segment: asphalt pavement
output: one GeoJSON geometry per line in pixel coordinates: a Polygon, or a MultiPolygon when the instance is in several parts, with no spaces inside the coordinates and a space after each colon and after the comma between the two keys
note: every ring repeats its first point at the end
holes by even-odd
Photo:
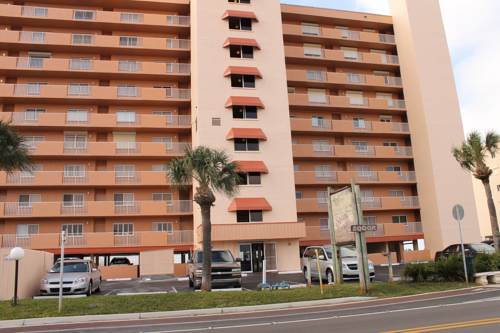
{"type": "Polygon", "coordinates": [[[461,291],[439,293],[401,298],[376,300],[357,303],[254,312],[244,311],[240,313],[176,318],[112,321],[103,322],[91,321],[84,323],[21,328],[0,330],[1,333],[22,332],[54,333],[58,332],[103,333],[170,333],[211,332],[216,331],[234,333],[266,332],[285,333],[313,332],[318,333],[344,332],[355,333],[396,332],[453,332],[496,333],[500,332],[500,288],[478,288],[461,291]]]}

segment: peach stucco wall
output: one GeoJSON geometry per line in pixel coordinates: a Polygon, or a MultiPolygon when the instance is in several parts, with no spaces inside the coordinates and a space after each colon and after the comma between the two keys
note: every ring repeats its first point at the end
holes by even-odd
{"type": "Polygon", "coordinates": [[[165,275],[174,274],[174,255],[172,249],[164,249],[166,250],[144,251],[140,253],[140,276],[155,275],[165,275]]]}
{"type": "Polygon", "coordinates": [[[394,27],[400,62],[414,154],[423,226],[426,240],[426,245],[432,253],[452,243],[459,242],[458,228],[451,215],[453,205],[460,203],[465,207],[466,217],[463,225],[465,242],[480,241],[480,236],[472,184],[470,177],[462,171],[450,152],[453,146],[460,144],[464,138],[463,130],[455,84],[438,1],[432,0],[391,0],[394,27]]]}

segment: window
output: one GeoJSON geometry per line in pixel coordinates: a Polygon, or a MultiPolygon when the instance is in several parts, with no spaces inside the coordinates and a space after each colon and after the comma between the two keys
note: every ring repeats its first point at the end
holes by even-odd
{"type": "Polygon", "coordinates": [[[386,167],[386,171],[391,172],[399,172],[397,173],[401,172],[401,167],[399,166],[391,166],[391,165],[386,167]]]}
{"type": "Polygon", "coordinates": [[[39,96],[41,92],[41,87],[45,85],[47,85],[47,83],[41,82],[31,82],[26,84],[26,94],[29,96],[39,96]]]}
{"type": "Polygon", "coordinates": [[[374,194],[373,190],[361,190],[360,193],[363,203],[364,202],[374,201],[374,194]]]}
{"type": "Polygon", "coordinates": [[[400,216],[392,216],[392,222],[395,223],[402,224],[406,224],[408,223],[407,216],[402,215],[400,216]]]}
{"type": "Polygon", "coordinates": [[[137,46],[139,41],[138,37],[134,36],[120,36],[119,41],[119,45],[122,46],[137,46]]]}
{"type": "Polygon", "coordinates": [[[385,147],[397,147],[398,145],[398,143],[397,142],[385,141],[383,143],[384,148],[385,147]]]}
{"type": "Polygon", "coordinates": [[[174,118],[173,117],[173,112],[171,111],[153,111],[152,114],[155,115],[161,116],[165,117],[168,124],[174,123],[173,122],[174,118]]]}
{"type": "Polygon", "coordinates": [[[234,106],[232,107],[233,113],[233,118],[236,119],[257,119],[258,117],[257,111],[257,107],[253,106],[234,106]]]}
{"type": "Polygon", "coordinates": [[[39,225],[37,224],[20,224],[16,225],[16,236],[19,237],[26,237],[30,235],[37,234],[39,233],[39,225]]]}
{"type": "Polygon", "coordinates": [[[136,121],[136,113],[132,111],[120,111],[116,112],[116,121],[119,123],[135,123],[136,121]]]}
{"type": "Polygon", "coordinates": [[[172,137],[153,137],[152,140],[152,142],[156,143],[160,143],[164,145],[167,150],[172,150],[174,146],[172,137]]]}
{"type": "Polygon", "coordinates": [[[365,224],[369,224],[373,225],[376,224],[377,221],[376,216],[364,216],[364,222],[365,224]]]}
{"type": "Polygon", "coordinates": [[[327,124],[324,118],[325,117],[319,116],[312,116],[311,120],[312,122],[312,127],[319,128],[325,128],[328,126],[326,126],[327,124]]]}
{"type": "Polygon", "coordinates": [[[368,152],[369,148],[368,147],[368,142],[366,141],[352,141],[352,143],[355,147],[356,152],[368,152]]]}
{"type": "Polygon", "coordinates": [[[317,203],[320,204],[327,204],[328,200],[328,192],[326,191],[319,191],[316,193],[317,199],[317,203]]]}
{"type": "Polygon", "coordinates": [[[153,193],[152,196],[153,201],[172,202],[173,200],[173,194],[170,192],[163,192],[159,193],[153,193]]]}
{"type": "Polygon", "coordinates": [[[329,101],[327,99],[326,90],[324,89],[314,89],[310,88],[306,91],[308,91],[308,101],[311,103],[318,103],[325,104],[329,101]]]}
{"type": "Polygon", "coordinates": [[[249,4],[251,3],[251,0],[228,0],[229,3],[234,3],[249,4]]]}
{"type": "Polygon", "coordinates": [[[134,227],[133,223],[114,223],[113,226],[113,231],[114,235],[119,236],[133,235],[134,233],[134,227]]]}
{"type": "Polygon", "coordinates": [[[169,222],[153,222],[153,231],[160,232],[166,232],[170,234],[174,233],[173,232],[173,223],[169,222]]]}
{"type": "Polygon", "coordinates": [[[302,23],[302,33],[305,35],[309,35],[318,36],[321,34],[320,27],[318,24],[312,23],[302,23]]]}
{"type": "Polygon", "coordinates": [[[294,94],[296,91],[295,87],[292,87],[288,86],[287,88],[287,92],[290,94],[294,94]]]}
{"type": "Polygon", "coordinates": [[[93,40],[93,36],[90,34],[72,34],[72,43],[75,44],[92,44],[93,40]]]}
{"type": "Polygon", "coordinates": [[[313,147],[313,151],[318,152],[329,152],[331,149],[331,147],[328,140],[313,140],[312,143],[313,147]]]}
{"type": "Polygon", "coordinates": [[[346,96],[348,97],[350,105],[363,105],[365,104],[365,100],[362,91],[346,91],[346,96]]]}
{"type": "Polygon", "coordinates": [[[140,23],[142,20],[142,14],[136,13],[121,13],[120,15],[120,19],[122,22],[133,23],[140,23]]]}
{"type": "Polygon", "coordinates": [[[168,164],[155,164],[153,165],[152,166],[152,171],[155,172],[166,172],[168,169],[168,164]]]}
{"type": "Polygon", "coordinates": [[[257,139],[237,139],[239,138],[235,139],[234,140],[235,151],[259,151],[259,140],[257,139]]]}
{"type": "Polygon", "coordinates": [[[69,165],[64,165],[64,178],[84,178],[86,174],[86,166],[83,164],[67,164],[69,165]]]}
{"type": "Polygon", "coordinates": [[[66,121],[69,122],[87,122],[88,120],[88,111],[86,110],[72,109],[69,109],[66,115],[66,121]]]}
{"type": "Polygon", "coordinates": [[[229,29],[242,30],[251,31],[252,29],[252,19],[248,18],[229,17],[228,21],[229,27],[229,29]]]}
{"type": "Polygon", "coordinates": [[[231,85],[232,87],[243,88],[255,88],[255,82],[256,80],[254,75],[248,75],[232,74],[231,77],[231,85]]]}
{"type": "Polygon", "coordinates": [[[405,197],[404,191],[402,190],[389,190],[389,196],[392,197],[405,197]]]}
{"type": "Polygon", "coordinates": [[[353,118],[353,124],[354,128],[361,129],[365,129],[366,127],[366,123],[364,119],[363,118],[359,118],[355,117],[357,118],[353,118]]]}
{"type": "Polygon", "coordinates": [[[248,173],[241,173],[239,174],[240,180],[239,185],[260,185],[261,183],[261,173],[257,172],[250,172],[248,173]]]}
{"type": "Polygon", "coordinates": [[[45,141],[45,137],[41,136],[25,136],[24,139],[24,144],[27,149],[35,149],[38,143],[44,141],[45,141]]]}
{"type": "Polygon", "coordinates": [[[70,83],[68,87],[68,95],[73,96],[88,96],[90,93],[90,88],[89,84],[85,83],[70,83]]]}
{"type": "Polygon", "coordinates": [[[64,148],[67,149],[86,149],[87,145],[87,133],[83,132],[68,132],[64,134],[64,148]]]}
{"type": "Polygon", "coordinates": [[[37,121],[41,113],[45,113],[46,111],[45,109],[41,108],[29,108],[25,110],[24,115],[24,120],[27,121],[37,121]]]}
{"type": "Polygon", "coordinates": [[[120,178],[124,178],[128,179],[131,178],[135,178],[136,174],[136,170],[135,165],[125,164],[126,165],[119,164],[115,166],[115,177],[120,178]]]}
{"type": "Polygon", "coordinates": [[[324,230],[329,230],[329,222],[328,218],[321,218],[319,219],[320,225],[320,230],[326,231],[324,230]]]}
{"type": "Polygon", "coordinates": [[[316,70],[307,70],[306,75],[306,76],[308,80],[317,81],[325,81],[326,79],[326,73],[322,71],[316,70]]]}
{"type": "Polygon", "coordinates": [[[347,80],[351,83],[364,83],[365,81],[365,76],[361,74],[353,73],[348,73],[346,74],[347,80]]]}
{"type": "Polygon", "coordinates": [[[134,197],[134,193],[114,193],[114,200],[115,206],[133,206],[135,201],[134,197]]]}
{"type": "Polygon", "coordinates": [[[29,52],[28,55],[28,67],[31,68],[42,68],[44,59],[47,59],[51,57],[51,53],[43,52],[29,52]]]}
{"type": "Polygon", "coordinates": [[[90,10],[75,10],[74,13],[74,19],[77,20],[94,20],[95,18],[95,12],[90,10]]]}
{"type": "Polygon", "coordinates": [[[41,200],[41,195],[36,193],[32,193],[28,194],[20,194],[18,200],[19,206],[22,207],[31,207],[32,205],[32,203],[40,202],[41,200]]]}
{"type": "Polygon", "coordinates": [[[47,17],[48,13],[48,8],[40,7],[23,6],[22,9],[22,15],[25,16],[43,17],[47,17]]]}
{"type": "Polygon", "coordinates": [[[263,220],[263,211],[259,210],[245,210],[243,211],[237,211],[236,216],[237,214],[237,222],[241,223],[256,222],[262,222],[263,220]]]}
{"type": "Polygon", "coordinates": [[[67,236],[82,236],[83,234],[83,224],[63,224],[61,229],[64,231],[67,236]]]}
{"type": "Polygon", "coordinates": [[[379,118],[380,122],[392,122],[392,116],[386,115],[381,115],[379,118]]]}
{"type": "Polygon", "coordinates": [[[45,39],[45,32],[39,32],[33,31],[35,32],[27,32],[27,33],[30,38],[31,42],[36,43],[44,43],[45,39]]]}
{"type": "Polygon", "coordinates": [[[342,50],[344,54],[344,58],[348,60],[359,60],[360,56],[360,55],[357,48],[343,47],[341,47],[341,51],[342,50]]]}
{"type": "Polygon", "coordinates": [[[322,45],[320,44],[316,44],[304,43],[304,56],[317,57],[322,57],[323,53],[322,45]]]}
{"type": "Polygon", "coordinates": [[[140,66],[138,62],[134,60],[119,60],[118,66],[119,70],[119,71],[130,72],[136,72],[140,70],[140,66]]]}
{"type": "Polygon", "coordinates": [[[87,58],[74,58],[70,59],[70,69],[73,70],[90,70],[92,66],[92,60],[87,58]]]}
{"type": "Polygon", "coordinates": [[[388,106],[391,107],[395,106],[395,102],[391,93],[383,93],[377,92],[376,94],[376,98],[378,99],[382,99],[387,101],[388,106]]]}
{"type": "Polygon", "coordinates": [[[84,203],[84,194],[82,193],[69,193],[67,194],[63,194],[63,207],[83,207],[84,203]]]}
{"type": "Polygon", "coordinates": [[[230,45],[229,49],[230,51],[230,57],[233,58],[237,58],[250,59],[254,58],[254,48],[251,46],[234,45],[230,45]]]}
{"type": "Polygon", "coordinates": [[[303,197],[303,192],[301,191],[296,191],[295,194],[296,199],[302,199],[303,197]]]}
{"type": "Polygon", "coordinates": [[[137,97],[138,95],[138,87],[130,85],[119,85],[117,88],[117,93],[118,97],[137,97]]]}
{"type": "Polygon", "coordinates": [[[128,150],[133,150],[137,149],[136,138],[136,133],[134,132],[114,132],[113,135],[113,139],[116,144],[116,148],[119,149],[128,150]]]}
{"type": "Polygon", "coordinates": [[[213,117],[212,120],[212,126],[221,126],[221,118],[217,117],[213,117]]]}
{"type": "Polygon", "coordinates": [[[356,165],[355,168],[356,171],[358,176],[361,177],[370,177],[376,174],[370,170],[370,166],[368,165],[356,165]]]}
{"type": "Polygon", "coordinates": [[[327,178],[332,176],[332,172],[329,165],[319,165],[315,166],[315,176],[318,178],[327,178]]]}

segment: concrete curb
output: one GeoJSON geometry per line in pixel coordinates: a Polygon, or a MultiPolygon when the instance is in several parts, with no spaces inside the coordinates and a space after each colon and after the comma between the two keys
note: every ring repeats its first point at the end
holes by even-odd
{"type": "Polygon", "coordinates": [[[68,317],[54,317],[10,320],[0,321],[0,328],[14,328],[34,326],[84,323],[88,322],[133,320],[148,319],[158,319],[201,316],[224,314],[235,314],[256,311],[260,311],[297,308],[327,305],[333,305],[372,300],[377,298],[371,297],[348,297],[342,298],[323,300],[271,304],[236,307],[218,308],[172,311],[123,314],[101,315],[74,316],[68,317]]]}

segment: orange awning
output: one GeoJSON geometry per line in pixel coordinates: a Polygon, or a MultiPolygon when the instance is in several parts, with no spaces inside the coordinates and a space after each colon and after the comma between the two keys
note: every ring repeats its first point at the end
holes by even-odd
{"type": "Polygon", "coordinates": [[[223,15],[222,19],[226,19],[230,17],[245,18],[251,19],[257,21],[258,21],[257,17],[256,17],[255,13],[247,11],[230,10],[226,10],[223,15]]]}
{"type": "Polygon", "coordinates": [[[237,167],[238,171],[247,172],[253,172],[268,173],[268,171],[267,167],[264,162],[260,161],[237,161],[237,167]]]}
{"type": "Polygon", "coordinates": [[[236,38],[230,37],[228,38],[227,38],[224,44],[224,47],[227,47],[231,45],[244,46],[249,46],[253,47],[257,49],[261,49],[259,45],[255,39],[243,38],[236,38]]]}
{"type": "Polygon", "coordinates": [[[233,74],[244,75],[252,75],[257,77],[262,78],[262,76],[259,70],[255,67],[232,66],[231,66],[230,66],[224,71],[224,76],[228,76],[233,74]]]}
{"type": "Polygon", "coordinates": [[[254,106],[259,108],[264,109],[264,106],[260,98],[256,97],[234,96],[230,96],[232,97],[229,97],[225,104],[225,108],[229,108],[233,106],[254,106]]]}
{"type": "Polygon", "coordinates": [[[272,207],[265,198],[235,198],[231,203],[227,211],[234,212],[244,210],[254,210],[271,211],[272,207]]]}
{"type": "Polygon", "coordinates": [[[267,138],[262,129],[258,128],[233,128],[227,133],[226,138],[227,140],[231,140],[236,138],[267,140],[267,138]]]}

